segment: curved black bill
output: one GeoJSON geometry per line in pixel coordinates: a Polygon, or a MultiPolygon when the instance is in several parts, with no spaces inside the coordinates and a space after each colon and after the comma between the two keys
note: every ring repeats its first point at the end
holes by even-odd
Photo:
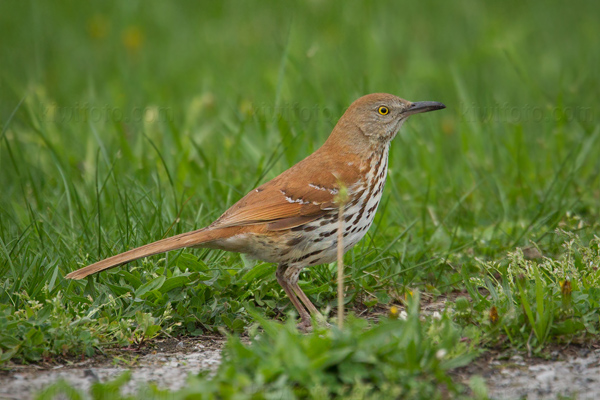
{"type": "Polygon", "coordinates": [[[408,115],[438,110],[446,108],[446,107],[443,103],[431,101],[423,101],[421,102],[414,102],[401,114],[409,116],[408,115]]]}

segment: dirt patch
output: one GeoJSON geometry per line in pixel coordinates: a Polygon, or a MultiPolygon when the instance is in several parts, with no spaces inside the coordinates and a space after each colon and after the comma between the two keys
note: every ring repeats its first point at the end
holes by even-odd
{"type": "MultiPolygon", "coordinates": [[[[437,314],[439,315],[450,305],[454,304],[457,298],[468,296],[467,292],[457,291],[456,291],[440,295],[434,295],[424,292],[420,293],[420,311],[421,315],[429,317],[433,316],[437,314]]],[[[376,321],[389,315],[391,305],[385,307],[378,305],[369,308],[362,306],[359,301],[350,311],[356,316],[367,319],[371,321],[376,321]]],[[[395,299],[394,302],[399,310],[405,310],[404,300],[395,299]]]]}
{"type": "Polygon", "coordinates": [[[529,357],[525,355],[517,354],[510,356],[506,353],[490,350],[466,367],[455,370],[452,375],[466,383],[472,375],[482,376],[487,383],[489,394],[492,399],[521,399],[525,398],[529,400],[554,399],[564,396],[576,396],[577,400],[600,399],[600,342],[583,347],[575,345],[561,347],[555,346],[547,351],[547,358],[529,357]]]}
{"type": "Polygon", "coordinates": [[[65,360],[55,363],[42,363],[34,365],[9,365],[7,369],[0,372],[0,399],[30,399],[39,391],[57,381],[62,379],[81,391],[88,393],[92,384],[99,381],[105,382],[114,378],[128,370],[132,373],[131,379],[122,390],[122,394],[131,394],[136,392],[141,384],[153,381],[159,388],[177,390],[185,385],[188,375],[197,373],[202,370],[215,371],[221,360],[221,351],[225,341],[224,337],[205,336],[201,337],[159,340],[146,347],[139,349],[120,349],[106,350],[105,354],[83,360],[65,360]]]}

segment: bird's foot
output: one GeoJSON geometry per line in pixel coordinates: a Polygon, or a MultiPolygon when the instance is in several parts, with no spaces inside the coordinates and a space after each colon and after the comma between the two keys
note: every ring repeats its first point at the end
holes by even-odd
{"type": "Polygon", "coordinates": [[[296,325],[296,327],[300,333],[304,333],[306,334],[312,332],[313,328],[313,327],[312,323],[310,319],[302,319],[301,322],[296,325]]]}
{"type": "MultiPolygon", "coordinates": [[[[313,331],[313,324],[312,320],[307,318],[308,319],[302,319],[296,326],[299,332],[304,333],[309,333],[313,331]]],[[[327,320],[323,316],[319,314],[319,316],[315,316],[315,322],[318,327],[325,328],[331,328],[331,324],[327,322],[327,320]]]]}

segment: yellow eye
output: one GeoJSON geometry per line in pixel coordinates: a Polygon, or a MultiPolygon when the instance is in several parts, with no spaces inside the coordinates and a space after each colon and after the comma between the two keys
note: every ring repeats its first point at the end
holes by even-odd
{"type": "Polygon", "coordinates": [[[389,113],[389,109],[388,108],[384,106],[380,106],[378,109],[379,114],[383,115],[387,115],[389,113]]]}

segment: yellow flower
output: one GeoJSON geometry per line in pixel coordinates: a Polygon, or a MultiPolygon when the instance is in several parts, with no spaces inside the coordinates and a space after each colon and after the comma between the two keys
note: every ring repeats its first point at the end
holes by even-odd
{"type": "Polygon", "coordinates": [[[105,16],[100,14],[97,14],[88,20],[87,25],[87,29],[90,36],[94,39],[102,39],[106,37],[108,33],[110,25],[109,20],[105,16]]]}
{"type": "Polygon", "coordinates": [[[572,288],[570,280],[566,280],[564,281],[560,281],[561,292],[562,298],[563,307],[568,308],[570,307],[571,303],[571,298],[572,288]]]}
{"type": "Polygon", "coordinates": [[[143,44],[144,36],[140,28],[136,26],[131,26],[123,31],[122,36],[122,40],[124,45],[129,51],[134,52],[138,50],[143,44]]]}
{"type": "Polygon", "coordinates": [[[499,317],[497,309],[495,306],[492,306],[489,312],[489,317],[490,321],[492,324],[496,324],[499,320],[499,317]]]}
{"type": "Polygon", "coordinates": [[[572,291],[572,289],[571,284],[569,280],[564,280],[566,281],[560,281],[561,292],[563,296],[570,296],[572,291]]]}

